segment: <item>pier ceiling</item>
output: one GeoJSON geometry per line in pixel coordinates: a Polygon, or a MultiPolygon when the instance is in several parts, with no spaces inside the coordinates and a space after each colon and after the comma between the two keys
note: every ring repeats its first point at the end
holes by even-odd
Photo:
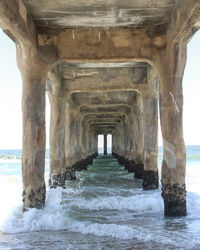
{"type": "Polygon", "coordinates": [[[82,123],[81,127],[96,134],[110,134],[119,133],[121,127],[130,127],[137,123],[138,115],[142,113],[142,109],[141,104],[143,95],[149,92],[152,87],[148,83],[151,65],[145,62],[101,62],[97,63],[86,62],[72,63],[61,61],[54,66],[48,76],[47,89],[50,96],[54,96],[60,93],[57,101],[64,98],[69,115],[67,119],[74,119],[70,126],[75,126],[76,120],[78,124],[82,123]]]}
{"type": "Polygon", "coordinates": [[[133,159],[139,170],[134,166],[135,177],[143,178],[143,188],[146,190],[158,188],[158,176],[157,159],[158,109],[160,113],[160,122],[162,133],[163,145],[162,178],[162,196],[164,200],[165,216],[181,216],[186,215],[185,160],[186,155],[183,134],[183,104],[182,81],[186,62],[187,48],[187,42],[200,27],[200,0],[97,0],[0,0],[0,26],[7,35],[16,43],[18,66],[20,70],[23,82],[22,108],[23,126],[23,150],[22,154],[23,184],[23,208],[42,208],[45,203],[45,151],[46,147],[45,112],[45,94],[47,89],[51,107],[50,130],[50,187],[65,186],[65,180],[75,180],[74,170],[83,163],[84,169],[97,154],[97,134],[102,132],[106,143],[106,133],[112,133],[113,144],[112,152],[128,169],[133,159]]]}
{"type": "Polygon", "coordinates": [[[96,134],[102,133],[105,134],[111,133],[112,134],[119,130],[119,127],[123,125],[124,126],[133,123],[133,120],[138,118],[138,112],[142,112],[141,109],[139,94],[135,91],[109,91],[105,92],[76,92],[71,94],[69,99],[68,104],[73,115],[75,117],[80,121],[83,127],[88,127],[88,129],[96,134]]]}
{"type": "Polygon", "coordinates": [[[106,68],[131,68],[129,67],[135,68],[142,67],[146,67],[149,65],[145,62],[116,62],[111,62],[107,61],[109,62],[84,62],[74,63],[62,62],[61,65],[61,69],[62,67],[64,71],[65,68],[84,69],[96,69],[101,68],[99,69],[106,68]]]}
{"type": "Polygon", "coordinates": [[[120,112],[127,114],[131,112],[131,109],[132,107],[128,105],[108,105],[110,106],[103,105],[105,106],[101,105],[102,106],[96,105],[98,106],[92,105],[84,105],[86,106],[82,105],[84,106],[80,106],[80,112],[83,113],[92,113],[90,114],[97,113],[112,113],[119,112],[120,109],[122,111],[120,112]]]}
{"type": "Polygon", "coordinates": [[[129,77],[129,82],[133,84],[145,84],[147,83],[147,79],[148,63],[140,62],[111,62],[89,63],[91,62],[73,64],[64,62],[60,64],[59,69],[63,81],[68,80],[84,79],[85,78],[88,82],[88,79],[97,79],[97,78],[103,82],[108,82],[113,80],[119,78],[126,76],[128,79],[129,77]]]}
{"type": "Polygon", "coordinates": [[[84,105],[90,104],[91,105],[112,105],[117,104],[115,105],[122,104],[132,104],[136,103],[137,99],[137,92],[133,91],[110,91],[106,92],[75,92],[71,94],[71,96],[70,101],[79,106],[84,105]]]}
{"type": "Polygon", "coordinates": [[[65,0],[67,1],[53,0],[46,1],[44,0],[37,0],[39,1],[31,0],[27,1],[23,0],[24,4],[31,14],[37,26],[42,27],[63,27],[61,28],[70,27],[104,27],[135,26],[145,26],[162,24],[169,22],[170,14],[176,6],[178,0],[154,0],[153,2],[149,0],[139,0],[141,1],[133,0],[132,1],[126,0],[122,1],[116,0],[103,1],[89,0],[84,1],[80,0],[75,1],[65,0]]]}
{"type": "Polygon", "coordinates": [[[148,81],[152,67],[150,64],[143,62],[119,62],[83,63],[74,63],[58,62],[52,69],[48,74],[47,87],[49,93],[53,94],[55,88],[60,88],[60,90],[67,99],[71,96],[72,93],[79,92],[98,92],[121,91],[119,92],[128,91],[134,91],[144,95],[149,93],[150,87],[148,81]]]}
{"type": "Polygon", "coordinates": [[[125,114],[115,112],[117,113],[91,114],[85,114],[82,119],[82,126],[88,127],[90,131],[94,131],[95,134],[107,134],[111,133],[112,134],[119,130],[120,124],[124,124],[125,120],[125,114]]]}

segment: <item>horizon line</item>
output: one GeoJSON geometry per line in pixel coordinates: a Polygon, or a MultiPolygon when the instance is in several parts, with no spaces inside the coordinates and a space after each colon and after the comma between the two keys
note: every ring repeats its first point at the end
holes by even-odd
{"type": "MultiPolygon", "coordinates": [[[[0,150],[22,150],[22,148],[0,148],[0,150]]],[[[185,143],[185,146],[200,146],[200,144],[188,144],[186,145],[185,143]]],[[[163,147],[163,145],[158,145],[158,147],[163,147]]],[[[50,150],[50,148],[46,148],[46,150],[50,150]]],[[[100,147],[100,149],[103,149],[103,147],[100,147]]],[[[108,147],[108,149],[111,148],[113,147],[108,147]]]]}

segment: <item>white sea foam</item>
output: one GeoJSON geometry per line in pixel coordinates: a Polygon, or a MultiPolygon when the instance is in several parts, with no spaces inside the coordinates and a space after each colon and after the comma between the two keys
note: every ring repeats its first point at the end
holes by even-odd
{"type": "Polygon", "coordinates": [[[21,183],[19,177],[20,176],[10,176],[6,177],[4,176],[0,176],[0,195],[1,199],[0,218],[0,231],[4,231],[3,230],[4,225],[6,225],[7,221],[10,221],[12,217],[13,212],[17,210],[15,209],[20,205],[21,201],[20,202],[21,196],[21,183]]]}
{"type": "MultiPolygon", "coordinates": [[[[0,225],[0,231],[13,234],[15,233],[30,232],[41,230],[59,230],[63,229],[84,234],[92,234],[98,236],[107,236],[122,239],[137,239],[143,242],[147,242],[153,240],[157,242],[164,242],[180,249],[180,245],[188,249],[195,248],[200,242],[198,237],[194,237],[190,243],[190,231],[195,235],[200,223],[200,193],[188,191],[187,196],[187,203],[188,217],[181,219],[164,220],[163,216],[163,201],[161,197],[161,190],[150,191],[146,192],[136,190],[132,192],[126,197],[118,195],[113,197],[111,192],[110,196],[101,196],[94,198],[84,196],[87,194],[87,187],[76,185],[70,185],[65,189],[60,188],[47,190],[46,205],[43,210],[31,209],[25,213],[22,213],[22,203],[21,198],[22,188],[20,176],[0,176],[0,192],[1,202],[0,225]],[[116,217],[111,218],[111,213],[121,215],[125,214],[120,222],[115,221],[116,217]],[[132,221],[130,222],[124,219],[127,214],[132,221]],[[105,218],[97,220],[98,215],[105,218]],[[77,217],[72,215],[78,213],[77,217]]],[[[198,191],[199,185],[194,178],[194,184],[198,191]]],[[[194,176],[193,170],[189,178],[194,176]]],[[[189,179],[190,183],[193,179],[189,179]]],[[[48,180],[48,173],[46,177],[48,180]]]]}
{"type": "Polygon", "coordinates": [[[151,192],[151,194],[141,194],[128,197],[115,196],[111,197],[103,197],[94,199],[90,201],[84,200],[81,201],[76,205],[80,208],[78,209],[97,210],[105,209],[110,210],[131,210],[137,212],[162,212],[163,210],[163,201],[159,193],[157,192],[151,192]]]}
{"type": "MultiPolygon", "coordinates": [[[[59,189],[53,190],[49,190],[47,198],[46,206],[43,210],[34,209],[30,209],[26,212],[22,214],[22,203],[18,200],[13,208],[12,208],[4,219],[0,221],[0,230],[7,233],[14,233],[34,231],[41,230],[52,230],[52,229],[56,230],[63,229],[65,224],[65,219],[62,213],[62,206],[60,205],[61,193],[61,189],[57,188],[59,189]]],[[[9,201],[7,204],[4,204],[5,208],[10,207],[9,201]]]]}
{"type": "Polygon", "coordinates": [[[50,230],[69,229],[69,221],[73,227],[70,226],[71,229],[76,228],[77,224],[72,224],[74,223],[68,215],[70,208],[73,212],[73,207],[78,207],[79,209],[96,210],[100,210],[105,209],[110,210],[114,209],[121,210],[131,210],[139,212],[149,211],[154,212],[158,212],[162,211],[162,201],[160,197],[156,194],[152,194],[153,197],[144,195],[139,196],[125,197],[101,197],[101,198],[92,200],[92,201],[84,199],[73,199],[74,196],[81,195],[82,189],[76,189],[70,188],[63,190],[62,188],[52,189],[48,190],[47,194],[46,205],[44,209],[40,210],[32,209],[22,214],[22,203],[19,197],[21,198],[21,194],[19,194],[19,191],[13,193],[13,189],[18,190],[17,186],[12,186],[7,194],[3,198],[4,202],[2,203],[5,211],[2,215],[0,219],[0,230],[9,233],[13,233],[33,231],[42,230],[50,230]],[[64,193],[65,201],[63,204],[63,194],[64,193]],[[66,203],[66,200],[71,200],[71,202],[66,203]],[[13,196],[18,197],[13,200],[13,196]]]}
{"type": "Polygon", "coordinates": [[[70,226],[70,230],[74,232],[80,232],[84,234],[93,234],[97,236],[110,236],[116,238],[125,239],[129,239],[134,238],[135,234],[136,233],[134,229],[129,226],[124,225],[110,224],[104,224],[92,223],[94,224],[86,223],[82,222],[84,223],[76,222],[78,223],[75,223],[70,226]]]}
{"type": "MultiPolygon", "coordinates": [[[[134,212],[147,212],[163,214],[163,202],[160,195],[160,192],[157,191],[147,194],[128,197],[102,197],[98,199],[90,200],[81,199],[73,200],[73,197],[77,195],[81,195],[82,189],[69,188],[64,190],[61,188],[47,190],[46,207],[42,210],[32,209],[22,214],[21,187],[20,183],[11,184],[11,183],[3,187],[8,191],[4,192],[1,185],[1,198],[2,202],[0,218],[0,230],[7,233],[12,233],[27,232],[41,230],[54,230],[67,229],[75,232],[90,233],[101,236],[110,236],[124,239],[133,237],[135,234],[135,229],[127,225],[104,224],[92,223],[88,221],[80,222],[70,217],[69,212],[72,211],[72,206],[78,207],[79,209],[96,210],[100,210],[104,209],[109,210],[123,210],[131,210],[134,212]],[[66,199],[71,199],[71,203],[63,203],[63,192],[66,199]]],[[[200,195],[189,192],[187,202],[189,214],[195,215],[200,213],[200,195]]]]}

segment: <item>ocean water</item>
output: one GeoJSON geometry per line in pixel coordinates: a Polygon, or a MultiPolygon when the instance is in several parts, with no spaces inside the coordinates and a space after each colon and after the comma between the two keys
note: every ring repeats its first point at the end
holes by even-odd
{"type": "MultiPolygon", "coordinates": [[[[134,175],[126,171],[114,158],[110,157],[104,158],[100,156],[93,161],[93,165],[89,166],[87,171],[77,172],[77,181],[71,182],[66,182],[66,189],[59,188],[55,189],[47,189],[46,206],[43,210],[31,209],[27,213],[22,213],[22,199],[21,195],[22,191],[21,170],[21,150],[0,150],[0,249],[87,249],[200,249],[200,146],[187,146],[187,174],[186,178],[187,190],[187,208],[188,214],[186,217],[174,218],[165,218],[163,215],[163,201],[161,197],[161,190],[147,191],[142,190],[142,181],[134,179],[134,175]]],[[[48,152],[46,160],[46,168],[45,177],[48,182],[49,162],[48,152]]],[[[162,148],[159,148],[159,155],[158,159],[159,169],[162,159],[162,148]]]]}

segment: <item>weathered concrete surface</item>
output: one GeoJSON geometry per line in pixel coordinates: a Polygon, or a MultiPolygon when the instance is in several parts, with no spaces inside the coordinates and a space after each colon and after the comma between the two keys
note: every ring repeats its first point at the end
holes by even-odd
{"type": "Polygon", "coordinates": [[[151,87],[151,91],[149,92],[148,96],[146,95],[143,99],[143,112],[144,134],[144,165],[143,186],[144,190],[154,189],[158,188],[158,169],[157,165],[158,149],[158,89],[158,76],[154,69],[151,67],[148,72],[148,83],[151,87]]]}
{"type": "Polygon", "coordinates": [[[143,183],[142,185],[144,190],[150,190],[157,189],[158,187],[159,178],[158,177],[158,170],[145,170],[143,174],[143,183]]]}
{"type": "Polygon", "coordinates": [[[153,3],[151,1],[141,0],[139,2],[135,0],[131,1],[126,0],[122,2],[116,0],[110,1],[104,1],[98,2],[94,0],[87,1],[83,1],[79,0],[74,2],[68,1],[63,1],[59,2],[52,0],[48,1],[48,3],[44,0],[40,0],[36,2],[33,0],[29,1],[24,1],[27,7],[30,11],[34,18],[38,26],[43,27],[71,27],[84,26],[82,27],[103,26],[107,27],[110,26],[128,26],[132,25],[137,26],[142,26],[149,25],[149,21],[153,25],[161,24],[166,23],[169,21],[171,11],[175,8],[176,4],[176,0],[165,0],[164,2],[159,0],[154,1],[151,9],[148,7],[153,3]]]}
{"type": "Polygon", "coordinates": [[[186,59],[186,44],[179,44],[179,47],[169,45],[164,54],[163,55],[163,61],[158,60],[158,64],[157,66],[160,79],[160,109],[161,127],[163,138],[163,151],[162,174],[162,195],[164,199],[165,207],[165,215],[186,215],[186,203],[185,180],[186,157],[185,148],[183,137],[183,126],[182,122],[183,108],[182,80],[186,59]]]}
{"type": "Polygon", "coordinates": [[[45,117],[45,84],[47,73],[47,67],[36,58],[29,58],[30,62],[23,53],[25,53],[19,45],[17,49],[17,54],[18,66],[21,72],[23,83],[22,105],[23,125],[23,139],[22,162],[23,195],[23,199],[24,209],[31,207],[35,207],[40,208],[44,205],[45,201],[45,184],[44,177],[45,155],[45,142],[46,138],[45,117]]]}
{"type": "Polygon", "coordinates": [[[75,170],[79,170],[95,156],[97,151],[97,137],[99,133],[113,135],[113,153],[124,162],[126,168],[135,173],[135,177],[143,177],[143,189],[150,189],[157,188],[158,181],[157,164],[157,88],[155,79],[159,79],[160,112],[161,124],[164,146],[162,169],[162,194],[165,205],[165,215],[186,215],[185,174],[185,150],[182,127],[182,79],[186,58],[186,48],[187,42],[200,26],[200,1],[159,0],[153,1],[113,1],[98,3],[93,0],[83,2],[79,0],[75,2],[67,1],[44,1],[0,0],[0,26],[4,31],[17,45],[18,63],[23,80],[23,96],[22,100],[23,118],[23,157],[22,155],[24,209],[31,207],[43,207],[45,199],[44,168],[45,146],[45,81],[49,71],[49,82],[48,89],[51,105],[51,143],[50,156],[51,160],[50,183],[53,187],[64,184],[66,178],[75,179],[75,170]]]}
{"type": "Polygon", "coordinates": [[[107,134],[105,134],[104,137],[104,155],[107,155],[107,134]]]}
{"type": "Polygon", "coordinates": [[[50,187],[60,186],[64,186],[65,179],[63,175],[62,170],[65,165],[65,109],[66,105],[65,100],[63,94],[61,90],[61,80],[56,67],[53,73],[49,73],[47,83],[47,90],[50,102],[51,113],[50,124],[50,174],[49,183],[50,187]]]}

